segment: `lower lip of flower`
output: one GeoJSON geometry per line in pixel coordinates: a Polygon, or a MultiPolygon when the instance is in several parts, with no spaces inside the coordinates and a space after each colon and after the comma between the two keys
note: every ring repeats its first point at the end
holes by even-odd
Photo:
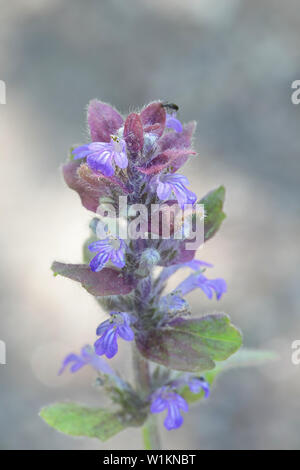
{"type": "Polygon", "coordinates": [[[122,143],[120,138],[114,135],[111,135],[111,138],[113,142],[114,151],[118,153],[121,153],[122,151],[122,143]]]}
{"type": "Polygon", "coordinates": [[[124,323],[124,322],[123,318],[119,315],[114,315],[114,324],[115,322],[114,329],[118,328],[117,327],[117,325],[123,325],[124,323]]]}
{"type": "Polygon", "coordinates": [[[118,249],[119,251],[120,245],[120,240],[116,239],[112,239],[111,244],[112,248],[117,251],[118,249]]]}

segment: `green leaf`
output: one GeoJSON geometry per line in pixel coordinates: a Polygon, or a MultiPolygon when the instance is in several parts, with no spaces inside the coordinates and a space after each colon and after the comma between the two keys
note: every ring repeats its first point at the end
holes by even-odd
{"type": "Polygon", "coordinates": [[[89,264],[91,260],[95,255],[95,253],[91,252],[88,248],[88,246],[92,243],[97,240],[97,239],[96,235],[92,234],[84,243],[83,248],[83,262],[87,264],[89,264]]]}
{"type": "Polygon", "coordinates": [[[99,439],[103,442],[124,429],[127,426],[121,422],[117,415],[104,409],[96,408],[91,408],[80,405],[76,403],[57,403],[45,407],[41,410],[40,415],[47,424],[59,431],[72,436],[85,436],[99,439]]]}
{"type": "Polygon", "coordinates": [[[242,343],[242,339],[240,331],[230,323],[229,317],[224,314],[216,314],[214,315],[207,315],[201,318],[188,320],[181,318],[172,321],[166,328],[154,329],[150,330],[147,334],[142,334],[136,338],[138,348],[143,355],[148,359],[173,369],[194,372],[198,372],[210,370],[215,367],[215,361],[222,361],[238,350],[242,343]]]}
{"type": "Polygon", "coordinates": [[[200,204],[204,204],[205,213],[204,230],[204,240],[206,241],[210,239],[216,233],[226,216],[223,211],[223,207],[225,196],[225,190],[224,186],[220,186],[220,187],[210,192],[199,201],[200,204]]]}
{"type": "MultiPolygon", "coordinates": [[[[233,355],[227,360],[221,363],[218,363],[214,369],[206,372],[205,377],[206,381],[211,385],[212,385],[216,377],[221,373],[227,370],[234,368],[246,367],[255,366],[259,366],[264,364],[269,361],[276,360],[277,357],[275,353],[270,351],[243,348],[233,355]]],[[[203,390],[199,394],[195,394],[190,391],[188,387],[184,387],[180,394],[190,403],[196,402],[204,397],[203,390]]]]}
{"type": "Polygon", "coordinates": [[[75,148],[80,146],[79,144],[77,145],[74,144],[74,145],[70,147],[69,151],[68,158],[69,161],[73,161],[74,160],[74,156],[73,153],[72,153],[75,148]]]}

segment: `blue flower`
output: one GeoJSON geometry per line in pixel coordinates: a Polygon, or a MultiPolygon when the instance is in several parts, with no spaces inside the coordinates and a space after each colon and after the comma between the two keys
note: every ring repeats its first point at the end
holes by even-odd
{"type": "Polygon", "coordinates": [[[193,259],[193,260],[183,263],[182,263],[181,267],[187,267],[196,271],[200,270],[202,267],[205,268],[209,267],[210,268],[214,266],[212,264],[201,260],[197,260],[193,259]]]}
{"type": "Polygon", "coordinates": [[[203,390],[204,394],[204,398],[208,398],[210,394],[210,386],[208,382],[203,378],[205,377],[197,377],[193,376],[190,374],[185,374],[180,377],[174,380],[167,385],[173,389],[180,389],[183,387],[188,386],[191,392],[197,394],[202,390],[203,390]]]}
{"type": "Polygon", "coordinates": [[[211,299],[213,298],[213,292],[215,291],[217,301],[222,297],[223,293],[227,292],[227,286],[225,280],[221,278],[213,279],[209,279],[201,273],[192,274],[180,284],[174,291],[180,291],[180,295],[185,295],[191,291],[197,288],[201,288],[208,298],[211,299]]]}
{"type": "Polygon", "coordinates": [[[72,353],[66,356],[63,362],[58,374],[61,375],[68,366],[70,366],[70,370],[73,374],[83,367],[87,365],[91,366],[96,370],[104,374],[113,375],[114,371],[110,368],[106,362],[97,355],[96,355],[94,350],[91,346],[87,345],[81,349],[81,353],[79,355],[72,353]]]}
{"type": "Polygon", "coordinates": [[[208,382],[207,383],[203,377],[197,378],[198,377],[193,377],[188,380],[188,385],[190,389],[191,392],[197,394],[202,390],[204,391],[204,398],[208,398],[210,394],[210,386],[208,382]]]}
{"type": "Polygon", "coordinates": [[[162,297],[161,298],[158,305],[159,311],[163,313],[163,314],[167,314],[169,318],[170,317],[179,314],[184,314],[189,312],[189,306],[186,300],[175,294],[171,293],[167,295],[162,297]]]}
{"type": "Polygon", "coordinates": [[[99,171],[104,175],[108,177],[114,175],[114,168],[113,163],[117,166],[124,169],[128,166],[128,161],[126,151],[126,144],[124,140],[116,136],[111,136],[110,142],[93,142],[89,144],[75,148],[72,153],[74,155],[74,159],[87,158],[87,164],[93,171],[99,171]]]}
{"type": "Polygon", "coordinates": [[[150,409],[151,413],[159,413],[167,409],[167,415],[164,424],[167,430],[170,430],[178,428],[183,424],[183,418],[180,413],[180,409],[186,412],[188,411],[188,403],[178,394],[168,387],[164,386],[155,392],[152,397],[150,409]]]}
{"type": "Polygon", "coordinates": [[[132,341],[134,338],[134,333],[130,326],[132,322],[132,318],[128,313],[124,312],[119,312],[114,311],[110,312],[111,318],[107,320],[100,324],[95,333],[100,337],[94,344],[96,354],[100,356],[104,354],[109,359],[115,356],[118,351],[118,345],[117,340],[118,336],[127,341],[132,341]]]}
{"type": "Polygon", "coordinates": [[[87,248],[92,252],[96,252],[97,254],[90,262],[90,266],[92,271],[97,272],[101,271],[110,260],[116,267],[121,268],[125,267],[125,254],[126,246],[125,242],[117,237],[114,238],[107,238],[93,242],[87,248]]]}
{"type": "Polygon", "coordinates": [[[155,178],[157,185],[156,191],[158,197],[163,201],[169,200],[173,192],[181,208],[184,208],[185,204],[193,204],[197,201],[197,196],[185,186],[189,184],[188,180],[185,176],[177,174],[162,174],[155,178]]]}
{"type": "Polygon", "coordinates": [[[174,129],[177,132],[182,132],[183,130],[182,124],[181,123],[176,117],[176,113],[172,113],[172,114],[167,113],[166,118],[166,127],[174,129]]]}

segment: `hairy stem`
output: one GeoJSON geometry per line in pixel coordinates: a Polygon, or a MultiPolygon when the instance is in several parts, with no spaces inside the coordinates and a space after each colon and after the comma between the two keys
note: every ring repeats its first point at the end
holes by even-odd
{"type": "MultiPolygon", "coordinates": [[[[144,359],[134,345],[133,348],[133,364],[135,377],[136,387],[143,399],[147,397],[151,390],[151,380],[148,361],[144,359]]],[[[142,431],[145,449],[148,450],[159,450],[161,449],[159,436],[155,416],[150,415],[147,420],[143,427],[142,431]]]]}

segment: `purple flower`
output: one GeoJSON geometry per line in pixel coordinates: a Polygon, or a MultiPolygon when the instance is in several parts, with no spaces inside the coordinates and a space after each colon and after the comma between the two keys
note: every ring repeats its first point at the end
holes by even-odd
{"type": "Polygon", "coordinates": [[[204,261],[198,260],[192,260],[190,261],[173,265],[164,268],[161,273],[159,277],[159,279],[157,283],[157,290],[167,281],[169,277],[176,273],[179,269],[187,267],[196,271],[198,271],[202,267],[206,268],[207,267],[213,267],[213,265],[204,261]]]}
{"type": "Polygon", "coordinates": [[[90,262],[90,266],[92,271],[97,272],[101,271],[110,260],[115,266],[119,268],[123,268],[125,264],[125,253],[126,245],[123,240],[117,237],[115,238],[106,238],[103,240],[99,240],[92,243],[87,248],[92,252],[96,252],[97,254],[90,262]]]}
{"type": "Polygon", "coordinates": [[[182,315],[189,312],[189,306],[186,300],[175,294],[172,293],[162,297],[161,298],[158,305],[160,311],[165,314],[167,313],[169,318],[174,315],[176,315],[180,313],[182,315]]]}
{"type": "Polygon", "coordinates": [[[191,275],[180,284],[174,291],[180,291],[180,295],[185,295],[198,287],[202,289],[209,299],[212,299],[213,295],[214,290],[216,294],[216,298],[218,301],[222,297],[223,293],[227,292],[227,286],[225,280],[221,278],[213,279],[212,280],[208,279],[201,273],[197,273],[191,275]]]}
{"type": "Polygon", "coordinates": [[[193,204],[197,201],[197,196],[193,192],[186,188],[189,183],[187,178],[185,176],[177,174],[163,174],[155,178],[157,185],[156,191],[159,198],[164,201],[169,200],[173,192],[181,208],[184,208],[184,204],[193,204]]]}
{"type": "Polygon", "coordinates": [[[182,264],[181,267],[187,267],[196,271],[197,271],[202,268],[200,267],[207,268],[212,268],[213,266],[212,264],[201,260],[196,260],[194,259],[192,260],[182,264]]]}
{"type": "Polygon", "coordinates": [[[89,144],[75,148],[72,153],[74,155],[74,159],[87,158],[87,163],[90,168],[95,171],[99,171],[104,175],[108,177],[114,175],[114,168],[113,163],[120,168],[126,168],[128,165],[128,161],[126,151],[126,144],[124,140],[112,134],[110,142],[93,142],[89,144]]]}
{"type": "Polygon", "coordinates": [[[73,374],[83,367],[87,365],[91,366],[96,370],[105,374],[112,375],[115,373],[108,365],[108,364],[97,355],[95,354],[94,350],[91,346],[87,345],[81,349],[81,353],[79,355],[72,353],[66,356],[63,362],[58,374],[61,375],[68,366],[70,366],[70,370],[73,374]]]}
{"type": "Polygon", "coordinates": [[[132,341],[134,338],[134,333],[130,326],[132,322],[132,318],[128,313],[124,312],[119,312],[114,311],[110,312],[111,318],[101,323],[97,329],[96,334],[100,337],[94,344],[96,354],[100,356],[104,354],[109,359],[115,356],[118,351],[118,345],[117,340],[118,336],[127,341],[132,341]]]}
{"type": "Polygon", "coordinates": [[[167,415],[164,424],[167,430],[175,429],[180,427],[183,422],[183,418],[180,413],[180,409],[186,412],[188,411],[188,403],[178,394],[169,388],[164,386],[153,394],[150,409],[151,413],[159,413],[167,409],[167,415]]]}
{"type": "Polygon", "coordinates": [[[166,127],[174,129],[175,131],[179,133],[183,131],[183,127],[181,123],[176,117],[176,113],[168,114],[167,112],[166,119],[166,127]]]}
{"type": "Polygon", "coordinates": [[[206,382],[204,378],[200,377],[201,378],[193,377],[189,379],[188,384],[189,387],[191,392],[197,394],[202,390],[204,391],[204,398],[208,398],[210,394],[210,386],[208,382],[206,382]]]}

